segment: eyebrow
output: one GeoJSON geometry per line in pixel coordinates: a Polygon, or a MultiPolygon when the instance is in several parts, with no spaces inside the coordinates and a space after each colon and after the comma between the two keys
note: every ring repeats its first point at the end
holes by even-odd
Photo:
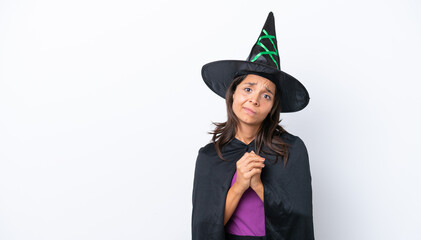
{"type": "MultiPolygon", "coordinates": [[[[253,85],[257,85],[257,83],[255,82],[248,82],[245,84],[253,85]]],[[[271,90],[268,90],[270,89],[266,86],[265,85],[266,90],[271,94],[274,95],[271,90]]]]}

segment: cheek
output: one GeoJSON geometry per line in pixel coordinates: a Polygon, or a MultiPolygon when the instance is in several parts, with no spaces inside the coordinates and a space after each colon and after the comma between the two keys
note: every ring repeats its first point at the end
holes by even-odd
{"type": "Polygon", "coordinates": [[[233,107],[234,109],[238,109],[241,105],[240,99],[238,97],[234,99],[233,103],[233,107]]]}
{"type": "Polygon", "coordinates": [[[265,104],[264,108],[266,113],[268,114],[268,112],[269,114],[273,106],[273,102],[267,102],[269,103],[265,104]]]}
{"type": "Polygon", "coordinates": [[[245,100],[245,96],[244,96],[241,94],[237,93],[234,98],[233,100],[234,104],[242,104],[245,100]]]}
{"type": "Polygon", "coordinates": [[[238,100],[238,94],[236,95],[235,93],[233,96],[233,100],[232,107],[235,109],[238,103],[239,98],[238,100]]]}

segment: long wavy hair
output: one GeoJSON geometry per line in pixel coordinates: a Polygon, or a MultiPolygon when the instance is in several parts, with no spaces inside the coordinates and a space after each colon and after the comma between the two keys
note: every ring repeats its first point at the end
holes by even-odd
{"type": "MultiPolygon", "coordinates": [[[[287,162],[289,152],[288,150],[289,144],[284,142],[280,136],[283,132],[287,132],[283,127],[278,124],[283,120],[280,120],[280,99],[277,95],[279,90],[275,90],[275,94],[274,103],[271,110],[260,126],[257,134],[255,138],[256,154],[263,153],[266,157],[266,152],[263,148],[263,146],[267,146],[270,150],[272,155],[274,152],[276,156],[275,164],[278,161],[278,157],[283,157],[285,166],[287,162]]],[[[219,123],[211,122],[216,126],[214,130],[207,133],[213,134],[212,141],[215,145],[218,155],[222,160],[227,161],[222,155],[221,150],[222,147],[234,139],[236,134],[237,126],[239,122],[238,118],[233,111],[232,105],[233,103],[233,95],[238,85],[246,78],[247,74],[235,77],[226,92],[225,100],[226,99],[227,114],[228,118],[226,122],[219,123]]]]}

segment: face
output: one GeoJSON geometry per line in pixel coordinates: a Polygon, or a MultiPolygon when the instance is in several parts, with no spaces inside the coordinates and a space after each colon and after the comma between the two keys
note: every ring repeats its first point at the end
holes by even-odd
{"type": "Polygon", "coordinates": [[[270,111],[274,103],[275,91],[276,87],[274,83],[267,79],[263,77],[252,74],[248,74],[237,87],[233,95],[233,110],[236,115],[241,123],[249,125],[258,126],[262,123],[270,111]]]}

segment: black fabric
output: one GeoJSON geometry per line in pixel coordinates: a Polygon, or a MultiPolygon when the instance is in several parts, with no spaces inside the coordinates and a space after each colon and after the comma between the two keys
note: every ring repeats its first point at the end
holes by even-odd
{"type": "Polygon", "coordinates": [[[228,240],[267,240],[266,236],[242,236],[231,234],[226,232],[225,235],[225,239],[228,240]]]}
{"type": "MultiPolygon", "coordinates": [[[[264,189],[265,232],[267,240],[314,240],[312,205],[312,194],[311,177],[308,153],[304,142],[297,136],[284,132],[281,136],[286,143],[290,144],[288,161],[285,167],[281,158],[275,163],[275,155],[259,153],[259,155],[265,158],[265,166],[262,170],[261,177],[264,189]]],[[[225,200],[231,181],[236,170],[236,163],[246,152],[255,151],[255,139],[248,145],[235,138],[222,148],[222,155],[230,161],[223,161],[217,154],[214,143],[210,143],[199,149],[196,161],[192,197],[192,240],[224,240],[226,235],[224,225],[225,200]]]]}

